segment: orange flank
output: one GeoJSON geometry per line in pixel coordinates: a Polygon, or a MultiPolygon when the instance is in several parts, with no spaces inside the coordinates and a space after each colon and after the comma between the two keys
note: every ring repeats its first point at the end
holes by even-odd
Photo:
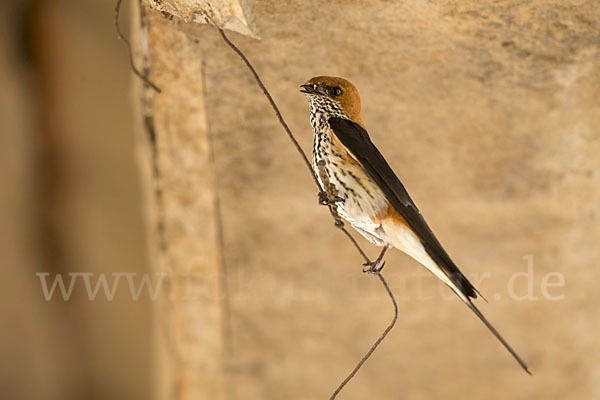
{"type": "Polygon", "coordinates": [[[379,214],[371,218],[374,223],[380,224],[384,221],[389,223],[391,222],[399,227],[407,228],[412,231],[413,230],[403,216],[390,204],[386,210],[379,214]]]}

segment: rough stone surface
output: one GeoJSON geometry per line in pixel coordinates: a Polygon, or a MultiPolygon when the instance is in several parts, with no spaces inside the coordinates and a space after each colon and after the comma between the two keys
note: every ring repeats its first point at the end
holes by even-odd
{"type": "Polygon", "coordinates": [[[246,0],[148,0],[148,4],[154,9],[161,12],[168,18],[174,18],[188,22],[203,23],[210,23],[213,21],[223,28],[234,31],[253,37],[257,38],[258,35],[254,19],[246,0]]]}
{"type": "MultiPolygon", "coordinates": [[[[533,378],[526,375],[471,313],[411,259],[394,251],[389,256],[384,273],[398,297],[401,315],[397,327],[342,394],[344,399],[432,399],[436,398],[515,399],[591,399],[600,397],[599,293],[595,288],[598,277],[600,130],[600,14],[596,1],[364,1],[253,1],[251,5],[263,40],[229,34],[255,65],[303,147],[308,151],[312,140],[306,102],[297,86],[314,75],[340,75],[354,82],[362,94],[365,123],[373,139],[407,187],[447,250],[490,302],[480,307],[531,367],[533,378]],[[533,261],[531,285],[536,300],[523,299],[529,288],[527,279],[517,273],[527,272],[530,256],[533,261]],[[565,286],[542,289],[544,281],[558,282],[555,272],[564,277],[565,286]]],[[[215,171],[224,227],[225,259],[229,271],[232,333],[227,370],[232,399],[294,399],[327,398],[392,318],[392,306],[376,279],[361,274],[361,259],[343,236],[334,229],[326,209],[317,205],[315,186],[248,71],[211,27],[170,21],[159,28],[182,31],[191,39],[190,56],[205,59],[205,103],[209,129],[215,140],[215,171]]],[[[158,86],[168,88],[172,77],[155,75],[158,86]]],[[[373,256],[379,251],[360,240],[373,256]]],[[[152,64],[158,64],[161,53],[153,53],[152,64]]]]}

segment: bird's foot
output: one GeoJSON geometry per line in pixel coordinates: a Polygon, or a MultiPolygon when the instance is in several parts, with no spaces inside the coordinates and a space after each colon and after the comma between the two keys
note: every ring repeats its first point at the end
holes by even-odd
{"type": "Polygon", "coordinates": [[[327,192],[321,190],[318,194],[318,201],[320,205],[328,206],[339,202],[343,202],[345,201],[342,197],[336,196],[334,198],[330,198],[330,197],[327,192]]]}
{"type": "Polygon", "coordinates": [[[378,260],[370,262],[364,263],[363,273],[365,273],[375,275],[379,274],[385,265],[385,261],[381,262],[383,261],[379,259],[378,260]]]}

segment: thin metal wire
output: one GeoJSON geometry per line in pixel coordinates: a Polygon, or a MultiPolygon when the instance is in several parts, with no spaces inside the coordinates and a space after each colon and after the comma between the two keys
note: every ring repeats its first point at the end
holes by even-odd
{"type": "MultiPolygon", "coordinates": [[[[309,160],[297,141],[289,128],[275,102],[254,68],[243,52],[234,44],[229,39],[223,30],[208,17],[208,18],[218,30],[222,38],[235,53],[239,56],[250,71],[269,102],[284,129],[309,170],[316,184],[320,191],[324,191],[328,194],[329,200],[335,198],[335,194],[332,194],[326,184],[323,188],[318,180],[309,160]]],[[[394,306],[394,315],[393,319],[373,345],[350,373],[340,384],[336,389],[329,400],[334,400],[341,391],[356,374],[373,353],[395,325],[398,318],[398,305],[395,298],[388,285],[381,273],[376,273],[387,292],[394,306]]],[[[371,261],[351,234],[345,229],[344,224],[337,212],[333,202],[329,202],[328,206],[336,225],[349,239],[366,262],[370,263],[371,261]]]]}
{"type": "Polygon", "coordinates": [[[395,325],[397,321],[399,312],[398,305],[393,294],[390,289],[387,283],[381,274],[382,273],[377,273],[377,275],[384,286],[393,303],[394,307],[394,318],[381,335],[376,341],[365,355],[359,362],[356,366],[338,387],[331,396],[329,400],[334,400],[340,392],[346,385],[356,374],[362,366],[385,338],[391,330],[395,325]]]}
{"type": "Polygon", "coordinates": [[[307,167],[310,171],[316,185],[320,188],[320,185],[312,167],[311,163],[292,133],[272,97],[254,68],[246,56],[236,45],[231,42],[223,30],[211,20],[213,24],[218,30],[223,39],[236,54],[241,58],[254,77],[257,83],[262,90],[264,95],[266,96],[278,119],[298,152],[302,158],[307,167]]]}
{"type": "Polygon", "coordinates": [[[127,48],[128,53],[129,57],[129,62],[131,67],[135,74],[154,90],[158,93],[161,94],[161,89],[157,86],[147,77],[139,71],[136,67],[133,59],[133,55],[130,43],[123,33],[121,32],[119,22],[120,9],[122,0],[118,0],[115,7],[114,22],[115,26],[119,39],[123,41],[127,48]]]}

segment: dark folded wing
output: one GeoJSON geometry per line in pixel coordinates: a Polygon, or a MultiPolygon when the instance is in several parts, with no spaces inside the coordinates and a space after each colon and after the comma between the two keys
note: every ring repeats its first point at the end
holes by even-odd
{"type": "Polygon", "coordinates": [[[404,218],[413,230],[420,238],[427,252],[446,274],[457,286],[465,296],[477,298],[477,291],[462,273],[451,259],[431,230],[415,204],[398,178],[379,151],[371,141],[365,129],[358,124],[350,120],[334,117],[329,119],[330,126],[336,136],[348,150],[352,153],[382,190],[390,203],[404,218]]]}

